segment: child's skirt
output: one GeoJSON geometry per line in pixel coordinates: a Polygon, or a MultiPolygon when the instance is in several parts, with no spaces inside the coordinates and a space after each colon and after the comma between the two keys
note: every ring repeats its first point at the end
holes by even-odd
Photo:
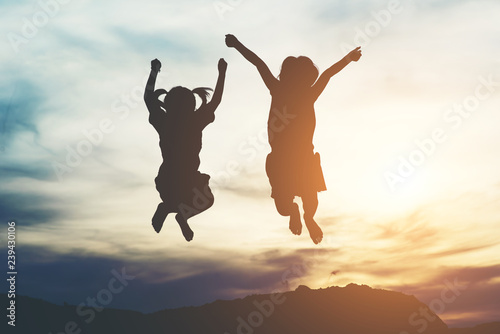
{"type": "Polygon", "coordinates": [[[203,174],[198,171],[174,170],[162,166],[155,180],[156,187],[162,200],[166,205],[169,212],[180,212],[184,211],[199,212],[206,210],[213,202],[213,195],[209,187],[209,183],[210,175],[203,174]]]}
{"type": "Polygon", "coordinates": [[[311,151],[306,153],[286,152],[279,152],[273,151],[267,156],[266,163],[266,172],[272,188],[271,198],[283,198],[308,195],[314,192],[318,192],[326,190],[326,186],[320,162],[320,155],[311,151]]]}

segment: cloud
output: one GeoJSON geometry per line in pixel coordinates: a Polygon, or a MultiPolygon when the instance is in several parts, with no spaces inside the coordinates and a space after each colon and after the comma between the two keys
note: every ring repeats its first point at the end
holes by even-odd
{"type": "Polygon", "coordinates": [[[21,226],[28,227],[43,224],[51,224],[61,219],[65,216],[63,212],[56,207],[53,202],[59,202],[59,199],[49,197],[45,195],[10,193],[1,192],[0,196],[2,199],[0,202],[0,221],[14,221],[20,223],[21,226]]]}
{"type": "Polygon", "coordinates": [[[279,250],[264,252],[255,256],[246,257],[242,254],[234,253],[234,257],[228,261],[221,261],[217,258],[192,257],[188,259],[178,256],[136,258],[127,256],[107,257],[76,252],[62,254],[45,248],[25,245],[19,251],[19,257],[24,259],[19,265],[19,272],[23,273],[19,278],[19,293],[58,303],[65,301],[72,304],[78,304],[86,301],[87,297],[95,297],[100,290],[107,287],[108,281],[112,278],[111,269],[119,271],[124,267],[126,273],[135,277],[121,295],[114,299],[111,307],[151,312],[162,309],[193,305],[199,305],[219,299],[233,299],[255,293],[268,293],[276,289],[284,290],[282,279],[285,275],[288,280],[307,273],[307,265],[312,253],[318,253],[315,249],[294,251],[284,254],[279,250]]]}
{"type": "MultiPolygon", "coordinates": [[[[224,33],[234,33],[266,60],[274,74],[288,54],[309,54],[322,70],[341,58],[339,44],[353,41],[355,32],[373,18],[372,12],[386,8],[388,1],[362,1],[270,2],[242,1],[221,20],[210,1],[132,3],[115,0],[99,4],[71,1],[15,55],[5,38],[2,58],[0,100],[0,220],[16,219],[23,227],[23,293],[52,300],[78,303],[105,287],[112,268],[128,267],[138,277],[112,306],[144,310],[191,305],[285,287],[283,276],[288,278],[290,288],[299,282],[320,286],[333,270],[342,270],[335,281],[404,288],[401,282],[430,299],[441,290],[444,277],[454,278],[461,266],[471,266],[471,272],[459,271],[484,298],[485,304],[474,298],[469,303],[480,312],[499,308],[491,298],[497,286],[494,269],[472,271],[477,266],[498,263],[495,250],[498,227],[498,194],[488,186],[498,183],[498,166],[491,153],[499,142],[494,130],[495,100],[491,99],[445,144],[418,170],[415,179],[424,189],[422,197],[403,194],[387,196],[377,163],[397,157],[396,148],[407,147],[435,126],[444,109],[473,92],[478,74],[495,73],[498,29],[494,24],[499,1],[456,1],[402,2],[406,9],[370,43],[361,61],[334,79],[319,102],[315,145],[322,154],[329,190],[321,195],[317,219],[331,243],[323,248],[312,248],[306,231],[299,237],[289,235],[287,219],[276,214],[264,168],[265,155],[269,150],[264,136],[270,97],[253,66],[223,43],[224,33]],[[151,234],[150,221],[158,200],[153,181],[161,161],[156,134],[147,122],[147,112],[141,99],[126,114],[113,113],[113,103],[126,107],[121,97],[143,87],[150,60],[156,56],[164,62],[161,87],[214,85],[217,59],[224,56],[229,62],[226,92],[215,123],[204,132],[201,170],[211,175],[214,187],[222,191],[211,211],[193,219],[198,238],[194,244],[181,243],[179,231],[169,225],[161,235],[151,234]],[[104,117],[113,120],[115,128],[62,182],[58,182],[50,163],[66,161],[66,146],[74,147],[86,138],[82,131],[96,128],[104,117]],[[217,177],[235,159],[244,168],[227,183],[217,177]],[[249,139],[259,135],[264,138],[253,152],[249,139]],[[468,192],[462,199],[455,195],[468,192]]],[[[25,16],[29,19],[39,4],[0,3],[7,14],[0,24],[1,31],[19,33],[25,16]]],[[[465,312],[468,306],[457,299],[449,311],[465,312]]]]}
{"type": "Polygon", "coordinates": [[[402,239],[406,241],[411,241],[424,242],[426,238],[431,238],[436,235],[436,230],[428,226],[429,224],[427,219],[421,216],[421,212],[417,211],[403,219],[389,222],[379,227],[382,231],[374,238],[379,239],[402,239]]]}
{"type": "Polygon", "coordinates": [[[439,252],[433,253],[428,254],[427,256],[431,258],[438,258],[445,257],[453,255],[457,255],[471,252],[475,252],[479,250],[487,249],[498,245],[498,243],[493,243],[495,244],[486,244],[474,246],[466,247],[459,247],[439,252]]]}
{"type": "Polygon", "coordinates": [[[13,140],[18,132],[26,131],[32,133],[35,137],[39,136],[39,132],[37,126],[45,99],[43,92],[35,85],[31,82],[21,77],[10,83],[11,87],[1,87],[5,92],[9,92],[8,95],[3,95],[0,99],[0,130],[6,146],[13,140]]]}
{"type": "Polygon", "coordinates": [[[500,265],[494,265],[490,266],[466,267],[448,267],[438,268],[433,271],[433,276],[427,281],[420,282],[414,285],[391,286],[387,288],[414,295],[420,300],[428,305],[443,308],[439,315],[451,327],[461,326],[459,327],[471,326],[480,322],[497,321],[499,320],[497,311],[500,309],[500,301],[497,297],[500,290],[500,282],[497,277],[500,277],[500,265]]]}

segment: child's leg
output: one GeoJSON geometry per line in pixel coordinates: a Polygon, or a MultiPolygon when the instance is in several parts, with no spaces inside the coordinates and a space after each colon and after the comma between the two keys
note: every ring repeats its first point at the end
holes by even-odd
{"type": "Polygon", "coordinates": [[[191,205],[192,209],[185,213],[182,214],[186,220],[207,210],[214,205],[214,196],[208,184],[203,187],[203,191],[198,191],[200,188],[195,189],[189,201],[193,204],[191,205]]]}
{"type": "Polygon", "coordinates": [[[189,241],[193,240],[194,233],[189,226],[187,221],[188,219],[205,211],[211,207],[214,203],[214,197],[207,183],[205,187],[203,192],[199,192],[193,193],[194,195],[189,201],[192,205],[187,206],[183,206],[182,210],[176,215],[176,219],[186,240],[189,241]]]}
{"type": "Polygon", "coordinates": [[[181,229],[183,235],[188,242],[192,240],[194,235],[194,233],[191,229],[187,222],[187,219],[183,217],[185,216],[179,212],[176,216],[176,219],[181,229]]]}
{"type": "MultiPolygon", "coordinates": [[[[158,206],[152,219],[152,223],[153,227],[158,234],[161,229],[168,214],[175,211],[175,208],[172,208],[172,193],[170,189],[170,183],[163,173],[159,173],[155,180],[156,188],[162,201],[158,206]]],[[[160,171],[162,168],[160,166],[160,171]]]]}
{"type": "Polygon", "coordinates": [[[310,234],[310,236],[314,243],[317,244],[321,242],[323,237],[323,233],[321,229],[314,220],[314,216],[318,207],[318,203],[317,192],[312,192],[302,197],[304,212],[304,218],[306,226],[310,234]]]}
{"type": "Polygon", "coordinates": [[[156,211],[152,219],[152,224],[156,232],[159,233],[162,228],[163,225],[166,218],[169,213],[173,212],[173,210],[167,206],[164,202],[161,202],[158,206],[156,211]]]}
{"type": "Polygon", "coordinates": [[[292,233],[296,235],[300,235],[302,230],[302,224],[300,218],[300,213],[297,204],[293,202],[293,196],[286,196],[281,197],[275,196],[275,202],[276,208],[279,214],[283,216],[290,216],[289,227],[292,233]]]}

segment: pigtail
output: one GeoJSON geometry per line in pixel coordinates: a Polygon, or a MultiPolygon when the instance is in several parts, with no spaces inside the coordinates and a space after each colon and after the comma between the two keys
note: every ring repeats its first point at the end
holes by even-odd
{"type": "Polygon", "coordinates": [[[210,95],[210,91],[214,91],[210,88],[204,87],[200,87],[192,90],[192,92],[200,97],[202,101],[202,106],[201,104],[200,108],[207,104],[207,100],[210,95]]]}
{"type": "Polygon", "coordinates": [[[166,111],[166,108],[165,101],[167,97],[168,93],[166,90],[161,88],[154,91],[153,96],[154,99],[158,101],[158,103],[163,110],[164,111],[166,111]],[[163,102],[160,98],[161,94],[162,95],[165,94],[165,99],[164,97],[163,102]]]}

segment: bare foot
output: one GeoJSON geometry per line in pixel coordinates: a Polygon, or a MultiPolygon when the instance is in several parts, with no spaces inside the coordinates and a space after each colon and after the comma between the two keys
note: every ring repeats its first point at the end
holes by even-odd
{"type": "Polygon", "coordinates": [[[194,233],[189,226],[186,219],[185,220],[179,212],[175,217],[181,229],[183,235],[188,242],[192,240],[194,235],[194,233]]]}
{"type": "Polygon", "coordinates": [[[304,216],[306,226],[309,232],[310,236],[312,240],[315,244],[319,244],[322,240],[323,236],[323,233],[321,229],[314,220],[313,218],[308,219],[304,216]]]}
{"type": "Polygon", "coordinates": [[[294,235],[300,235],[302,231],[302,225],[300,217],[300,214],[297,203],[293,203],[294,205],[294,209],[290,216],[289,228],[294,235]]]}
{"type": "Polygon", "coordinates": [[[152,219],[152,224],[156,232],[159,233],[169,212],[168,211],[166,207],[165,203],[161,202],[158,206],[156,211],[152,219]]]}

